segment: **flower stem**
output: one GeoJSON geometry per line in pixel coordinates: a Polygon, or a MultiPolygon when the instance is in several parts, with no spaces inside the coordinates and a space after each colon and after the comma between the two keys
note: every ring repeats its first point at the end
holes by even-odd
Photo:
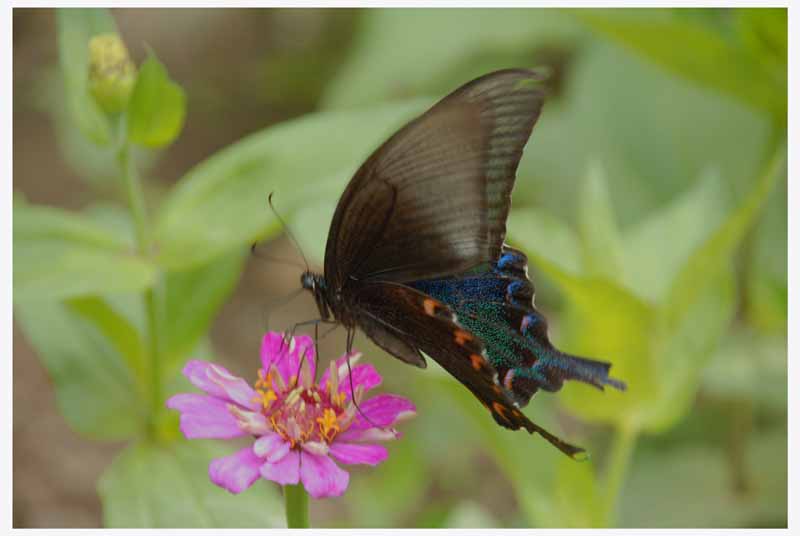
{"type": "MultiPolygon", "coordinates": [[[[149,378],[147,378],[150,405],[147,426],[148,435],[153,439],[157,436],[158,416],[162,409],[161,380],[161,369],[159,345],[158,320],[158,308],[156,288],[152,287],[145,291],[144,300],[147,328],[149,363],[149,378]]],[[[123,142],[118,155],[118,159],[128,195],[132,218],[134,223],[137,248],[142,255],[147,256],[151,247],[152,242],[141,180],[136,170],[135,165],[131,157],[131,147],[129,143],[123,142]]]]}
{"type": "Polygon", "coordinates": [[[287,485],[283,486],[286,519],[288,528],[310,528],[308,509],[308,496],[305,490],[301,484],[295,485],[287,485]]]}
{"type": "Polygon", "coordinates": [[[618,513],[618,505],[623,484],[634,448],[636,443],[637,433],[633,427],[623,424],[618,427],[611,449],[610,457],[606,473],[605,494],[605,506],[604,519],[606,528],[616,525],[618,513]]]}

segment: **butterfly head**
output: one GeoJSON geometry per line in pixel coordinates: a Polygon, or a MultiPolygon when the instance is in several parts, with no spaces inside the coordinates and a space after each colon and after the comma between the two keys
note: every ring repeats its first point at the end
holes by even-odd
{"type": "Polygon", "coordinates": [[[306,270],[301,276],[301,284],[302,288],[310,291],[313,295],[321,316],[324,321],[330,319],[330,310],[325,292],[326,286],[324,276],[306,270]]]}

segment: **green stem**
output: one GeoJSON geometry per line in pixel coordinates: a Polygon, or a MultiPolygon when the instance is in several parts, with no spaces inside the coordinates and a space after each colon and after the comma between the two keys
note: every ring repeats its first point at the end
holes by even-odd
{"type": "Polygon", "coordinates": [[[308,496],[301,483],[297,485],[285,485],[283,488],[285,503],[285,510],[287,525],[288,528],[310,528],[308,509],[308,496]]]}
{"type": "MultiPolygon", "coordinates": [[[[162,409],[161,374],[158,321],[158,306],[156,288],[152,287],[145,291],[144,299],[147,328],[149,363],[149,386],[150,404],[147,427],[149,436],[154,440],[156,436],[158,416],[162,409]]],[[[137,248],[143,256],[148,256],[152,245],[152,239],[148,222],[147,213],[142,184],[131,156],[131,145],[124,141],[120,149],[118,157],[120,167],[124,180],[134,224],[137,248]]]]}
{"type": "Polygon", "coordinates": [[[118,157],[120,166],[124,179],[135,228],[137,246],[141,253],[146,254],[150,246],[150,236],[146,209],[142,185],[134,163],[131,157],[131,149],[129,143],[124,143],[120,149],[118,157]]]}
{"type": "Polygon", "coordinates": [[[622,425],[617,430],[612,446],[606,474],[605,495],[605,526],[610,527],[616,525],[618,512],[617,512],[621,491],[636,442],[637,434],[633,427],[622,425]]]}

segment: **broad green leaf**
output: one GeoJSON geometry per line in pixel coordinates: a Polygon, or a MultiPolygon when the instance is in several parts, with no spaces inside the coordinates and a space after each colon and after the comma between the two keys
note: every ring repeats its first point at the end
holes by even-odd
{"type": "Polygon", "coordinates": [[[787,180],[782,178],[764,209],[762,217],[754,232],[752,247],[748,251],[746,278],[747,299],[745,303],[749,320],[760,329],[770,333],[787,333],[788,301],[788,223],[787,180]]]}
{"type": "Polygon", "coordinates": [[[775,185],[785,173],[786,146],[779,146],[770,157],[765,169],[755,182],[740,204],[702,245],[693,252],[673,282],[666,300],[666,311],[668,323],[677,320],[692,302],[703,286],[709,284],[710,280],[719,273],[721,265],[726,265],[735,249],[740,243],[745,233],[753,226],[775,185]]]}
{"type": "Polygon", "coordinates": [[[61,9],[57,10],[59,58],[64,84],[66,104],[69,115],[82,134],[98,145],[107,145],[111,140],[111,123],[90,94],[88,89],[89,63],[89,42],[92,37],[100,34],[117,32],[114,20],[106,9],[72,9],[61,9]]]}
{"type": "Polygon", "coordinates": [[[779,335],[764,336],[745,325],[737,325],[735,329],[724,337],[722,342],[702,374],[702,388],[705,395],[714,397],[727,402],[734,399],[751,401],[771,411],[782,414],[787,411],[788,390],[787,377],[787,339],[779,335]]]}
{"type": "Polygon", "coordinates": [[[171,143],[178,135],[183,125],[186,111],[186,97],[182,88],[170,79],[166,69],[152,53],[140,68],[129,104],[128,115],[128,137],[135,143],[153,148],[162,147],[171,143]]]}
{"type": "MultiPolygon", "coordinates": [[[[457,409],[467,415],[476,428],[476,435],[512,484],[519,506],[529,525],[540,527],[562,527],[570,522],[561,509],[553,490],[556,485],[557,468],[564,454],[537,435],[531,435],[524,431],[511,431],[498,426],[486,410],[465,387],[444,373],[437,376],[437,393],[446,393],[453,402],[452,410],[457,409]]],[[[576,444],[581,444],[579,438],[566,435],[554,421],[551,400],[540,399],[525,409],[525,413],[536,423],[576,444]]],[[[579,463],[569,459],[569,463],[579,463]]],[[[430,364],[426,373],[432,369],[430,364]]]]}
{"type": "Polygon", "coordinates": [[[322,103],[328,107],[347,107],[379,102],[390,98],[424,94],[444,94],[470,79],[500,68],[539,65],[545,59],[543,54],[536,54],[536,47],[571,46],[578,35],[574,22],[556,10],[512,9],[380,9],[363,12],[361,26],[348,60],[339,70],[339,75],[330,83],[322,103]]]}
{"type": "Polygon", "coordinates": [[[265,528],[286,526],[282,516],[282,500],[276,485],[260,479],[249,489],[238,495],[234,495],[212,483],[208,476],[208,464],[214,458],[233,454],[241,445],[220,444],[204,441],[179,441],[163,447],[146,443],[132,444],[120,454],[102,475],[98,487],[103,506],[104,526],[111,528],[265,528]]]}
{"type": "Polygon", "coordinates": [[[419,493],[431,476],[426,466],[430,463],[425,458],[418,445],[419,434],[409,431],[407,425],[403,423],[402,428],[404,436],[400,441],[387,444],[389,451],[389,458],[377,467],[371,468],[369,474],[354,471],[345,498],[354,511],[351,527],[399,526],[415,509],[415,505],[420,502],[419,493]],[[361,508],[368,503],[370,508],[361,508]]]}
{"type": "Polygon", "coordinates": [[[750,485],[748,490],[737,490],[732,480],[729,453],[712,447],[687,444],[678,448],[664,451],[643,451],[634,460],[621,502],[621,527],[691,528],[750,527],[786,527],[787,509],[787,448],[785,430],[754,434],[745,445],[745,462],[750,485]]]}
{"type": "Polygon", "coordinates": [[[641,408],[654,402],[659,381],[652,358],[654,340],[657,336],[657,311],[622,288],[604,280],[574,279],[562,284],[567,300],[559,331],[551,333],[551,339],[557,347],[570,353],[612,362],[611,375],[627,383],[627,390],[623,392],[610,388],[600,391],[593,387],[576,382],[566,383],[558,397],[571,412],[591,421],[621,422],[630,420],[641,408]]]}
{"type": "Polygon", "coordinates": [[[598,488],[595,476],[595,464],[585,462],[579,463],[563,455],[557,464],[553,494],[556,509],[560,518],[564,520],[561,526],[578,528],[599,527],[604,526],[603,513],[603,498],[598,488]]]}
{"type": "Polygon", "coordinates": [[[734,316],[737,293],[731,265],[727,262],[718,269],[703,287],[698,288],[690,306],[683,312],[677,323],[670,322],[667,316],[661,316],[653,352],[649,358],[656,379],[652,398],[648,404],[635,408],[637,427],[649,432],[660,433],[675,425],[691,409],[700,384],[702,371],[713,357],[720,343],[729,331],[734,316]]]}
{"type": "Polygon", "coordinates": [[[587,173],[579,203],[579,227],[583,256],[583,273],[592,277],[602,277],[618,282],[626,281],[626,268],[623,257],[623,250],[607,185],[604,168],[600,162],[592,162],[587,173]]]}
{"type": "Polygon", "coordinates": [[[786,67],[779,69],[772,68],[763,62],[738,40],[728,38],[721,29],[686,17],[675,16],[661,10],[574,10],[576,17],[594,30],[645,56],[675,73],[699,84],[731,95],[754,107],[769,112],[774,118],[785,116],[786,92],[786,67]]]}
{"type": "Polygon", "coordinates": [[[206,264],[186,271],[168,273],[166,280],[166,288],[164,322],[162,332],[164,336],[162,351],[169,364],[164,366],[168,373],[174,364],[182,364],[207,332],[219,309],[234,288],[240,276],[246,256],[244,251],[233,251],[206,264]]]}
{"type": "Polygon", "coordinates": [[[233,248],[248,245],[257,239],[274,235],[280,230],[267,203],[269,192],[275,192],[273,202],[277,210],[286,218],[298,207],[320,198],[337,199],[346,182],[373,148],[379,145],[387,136],[430,104],[429,100],[416,100],[367,110],[317,113],[271,127],[248,137],[217,153],[185,175],[163,204],[156,227],[162,262],[170,268],[186,268],[203,263],[233,248]]]}
{"type": "Polygon", "coordinates": [[[103,328],[99,329],[80,312],[71,306],[51,301],[26,302],[15,304],[15,318],[40,358],[55,386],[58,407],[71,427],[80,433],[93,439],[116,440],[127,439],[137,434],[144,421],[144,404],[137,396],[134,379],[117,347],[130,342],[129,333],[112,342],[105,335],[120,329],[119,319],[106,319],[103,328]]]}
{"type": "Polygon", "coordinates": [[[156,268],[152,263],[136,254],[124,238],[116,235],[91,221],[83,215],[49,207],[29,205],[14,206],[14,284],[15,300],[64,298],[92,294],[134,292],[149,287],[154,281],[156,268]]]}
{"type": "Polygon", "coordinates": [[[561,278],[579,274],[581,270],[581,246],[579,239],[571,229],[549,213],[538,209],[530,208],[512,210],[507,223],[509,238],[513,244],[525,250],[529,255],[536,256],[538,260],[537,264],[552,277],[561,278]]]}
{"type": "Polygon", "coordinates": [[[601,160],[616,211],[616,219],[621,229],[626,229],[657,211],[681,193],[690,190],[699,175],[705,175],[710,169],[718,171],[730,191],[740,193],[747,187],[759,168],[771,128],[767,117],[733,99],[725,99],[681,79],[610,43],[600,41],[582,48],[569,65],[569,81],[559,99],[548,99],[521,161],[513,197],[513,207],[539,206],[547,208],[564,221],[575,221],[582,180],[589,162],[601,160]]]}
{"type": "Polygon", "coordinates": [[[664,301],[671,286],[692,253],[705,241],[724,219],[729,206],[724,199],[725,188],[718,174],[710,173],[703,176],[687,191],[662,208],[647,217],[644,221],[630,227],[624,234],[624,262],[629,271],[623,284],[637,295],[653,304],[658,304],[664,301]]]}
{"type": "Polygon", "coordinates": [[[326,244],[330,225],[336,206],[336,198],[330,198],[307,204],[297,210],[293,219],[292,230],[296,236],[304,253],[311,262],[315,262],[320,265],[323,263],[326,244]]]}
{"type": "Polygon", "coordinates": [[[142,335],[127,319],[124,315],[119,313],[108,303],[101,298],[93,297],[73,298],[68,302],[72,311],[85,320],[89,321],[108,341],[138,381],[139,386],[146,387],[146,380],[147,367],[145,360],[147,356],[142,335]]]}

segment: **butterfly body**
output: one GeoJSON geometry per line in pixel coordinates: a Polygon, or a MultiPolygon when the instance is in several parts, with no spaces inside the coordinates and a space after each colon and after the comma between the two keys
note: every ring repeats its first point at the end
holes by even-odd
{"type": "Polygon", "coordinates": [[[348,329],[348,352],[356,327],[394,357],[419,367],[426,367],[425,355],[431,357],[472,392],[501,426],[537,433],[571,457],[584,450],[560,440],[528,419],[520,410],[538,389],[556,391],[567,378],[583,381],[601,388],[606,384],[621,388],[625,385],[608,377],[609,364],[564,354],[549,344],[544,317],[533,307],[533,286],[527,276],[527,258],[504,243],[511,193],[520,157],[543,104],[542,76],[533,70],[511,69],[490,73],[462,86],[394,134],[365,161],[348,184],[337,205],[326,244],[324,274],[303,273],[301,285],[313,293],[322,319],[337,322],[348,329]]]}

